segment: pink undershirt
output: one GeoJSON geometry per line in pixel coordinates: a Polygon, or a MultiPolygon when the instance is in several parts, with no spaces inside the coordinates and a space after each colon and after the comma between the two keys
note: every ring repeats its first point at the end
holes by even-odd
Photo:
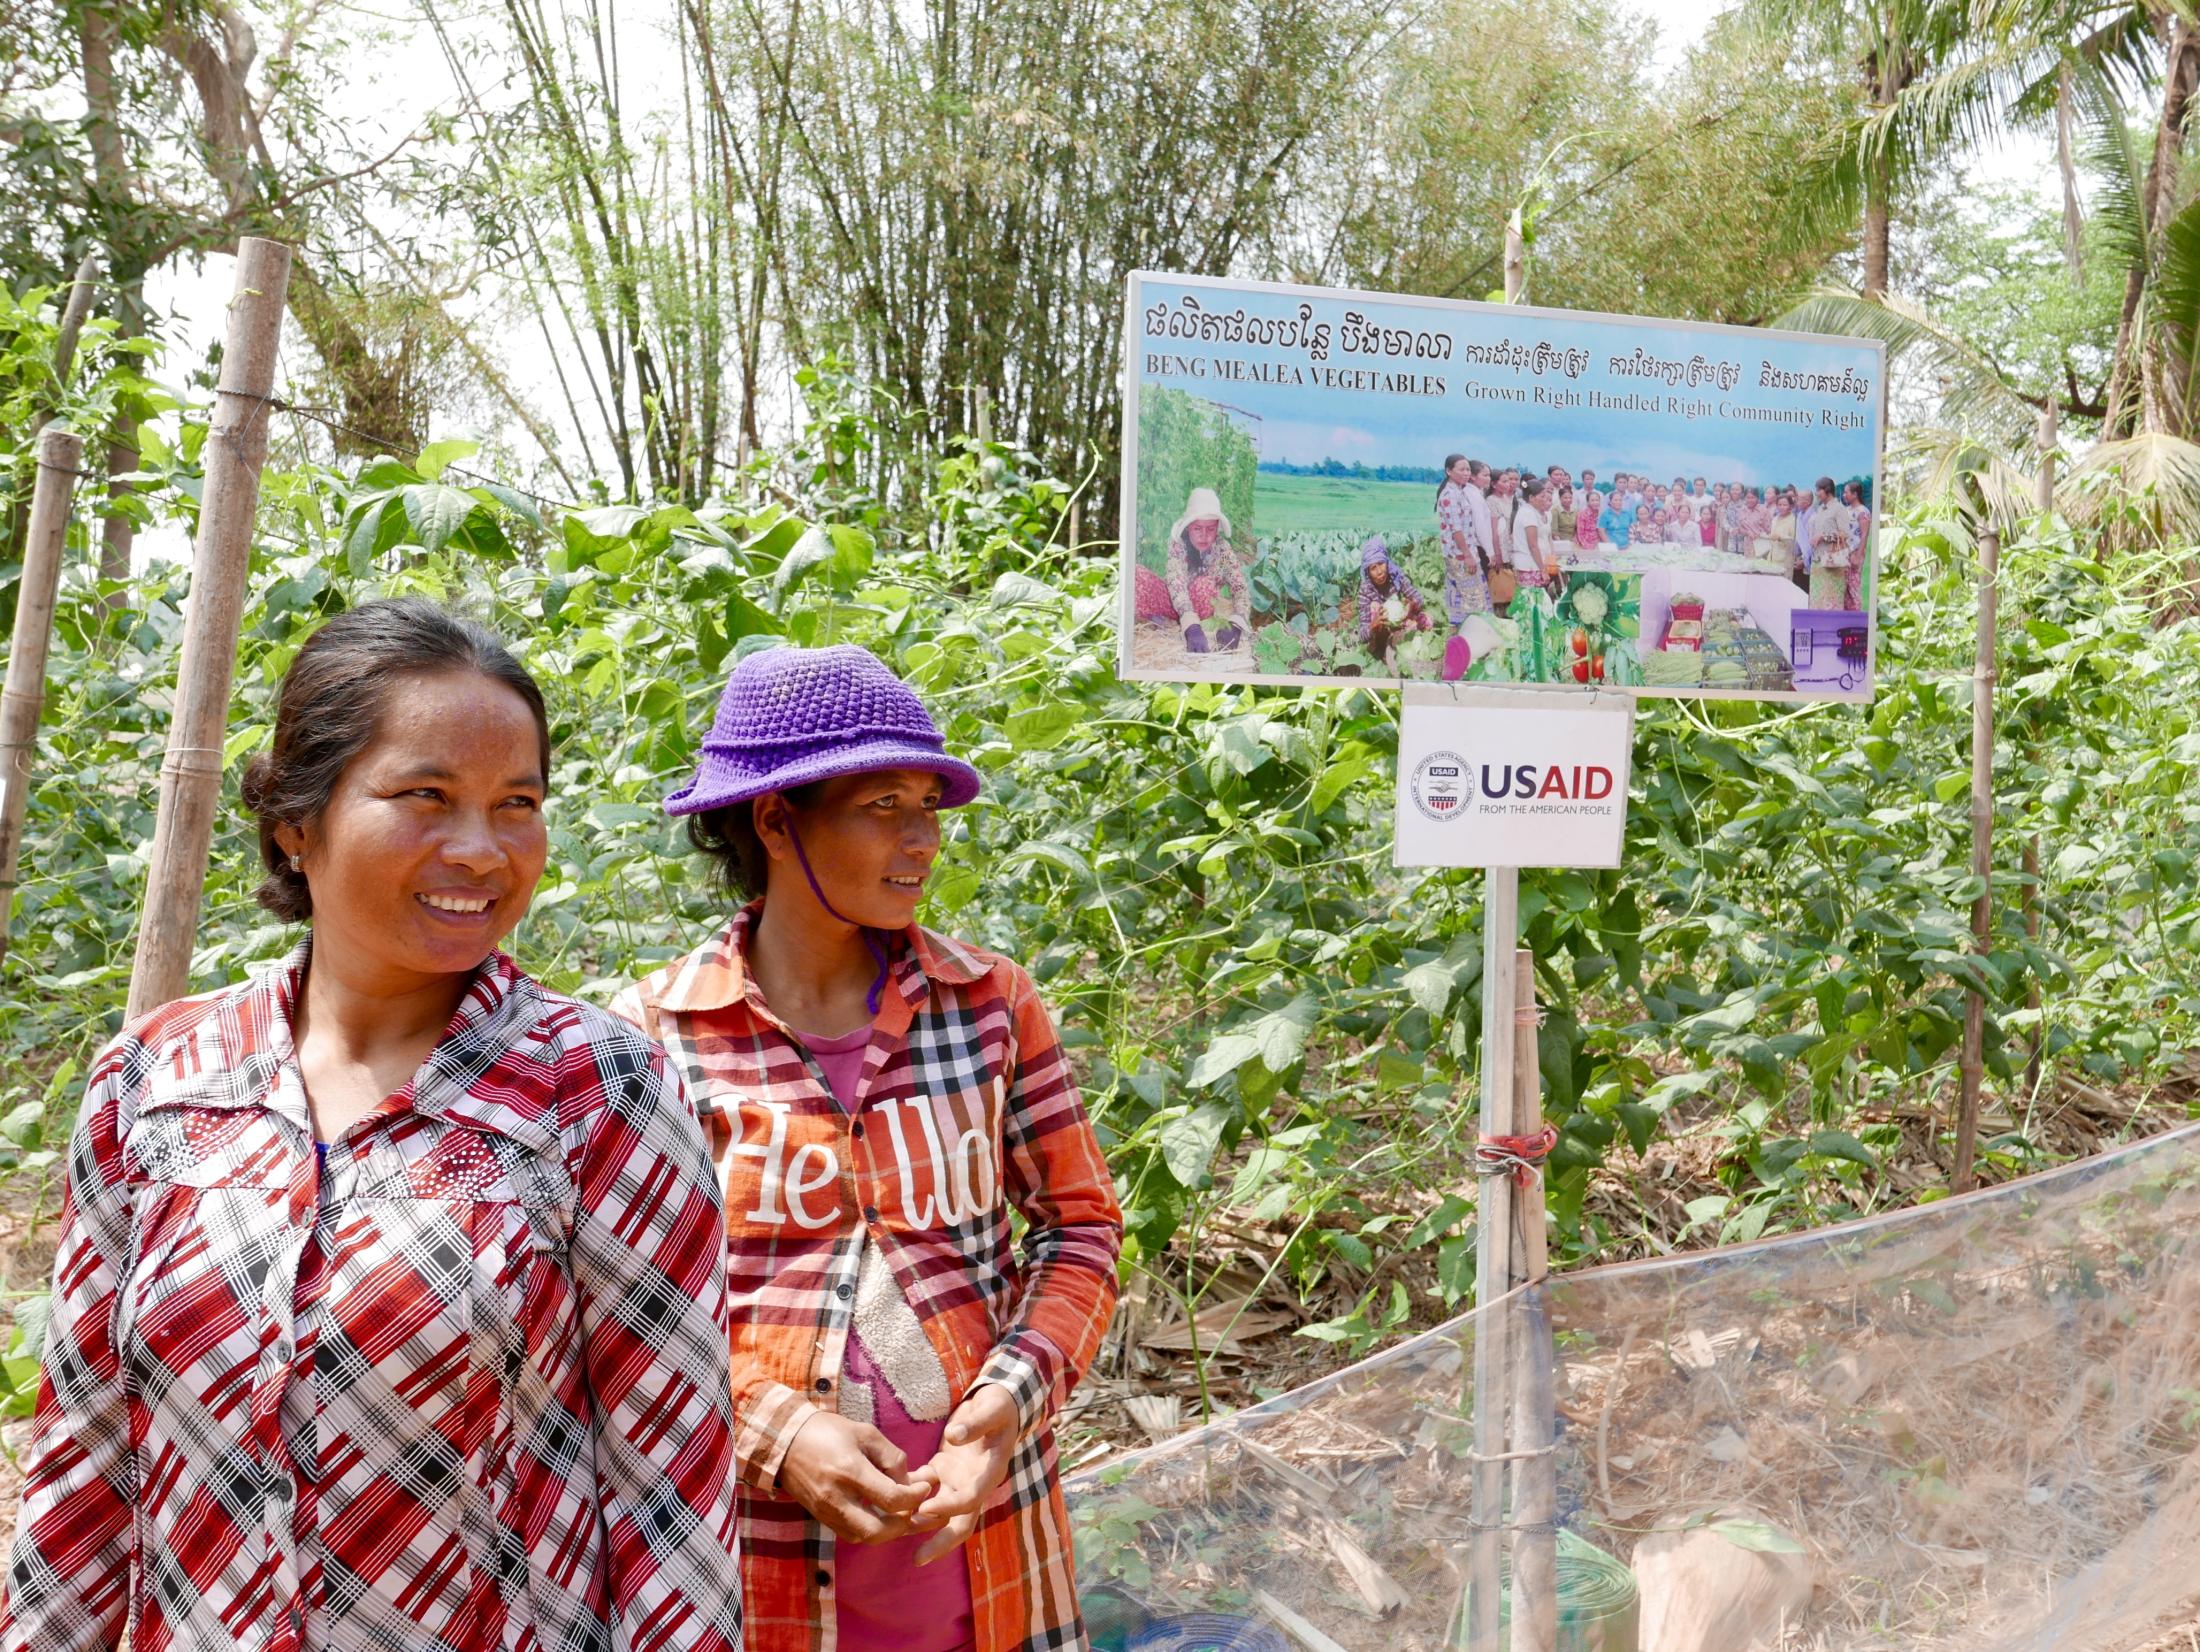
{"type": "MultiPolygon", "coordinates": [[[[963,1652],[975,1646],[972,1599],[964,1548],[919,1567],[914,1555],[931,1533],[916,1533],[882,1545],[837,1541],[837,1629],[840,1652],[963,1652]]],[[[842,1380],[865,1383],[873,1394],[874,1426],[904,1453],[912,1469],[929,1461],[940,1447],[947,1421],[922,1422],[911,1418],[873,1363],[859,1335],[850,1332],[842,1380]]],[[[801,1040],[816,1061],[834,1098],[846,1112],[856,1093],[872,1028],[866,1026],[837,1039],[801,1034],[801,1040]]]]}

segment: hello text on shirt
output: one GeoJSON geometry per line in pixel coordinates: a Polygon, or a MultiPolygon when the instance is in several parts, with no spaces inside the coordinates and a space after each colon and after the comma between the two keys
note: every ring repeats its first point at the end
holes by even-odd
{"type": "MultiPolygon", "coordinates": [[[[867,1141],[882,1124],[900,1203],[900,1226],[923,1229],[961,1225],[998,1210],[1001,1194],[998,1152],[1000,1122],[1005,1104],[1005,1079],[996,1079],[991,1092],[888,1098],[863,1109],[867,1141]]],[[[742,1138],[727,1147],[721,1167],[727,1209],[740,1219],[765,1226],[818,1231],[841,1219],[845,1206],[839,1192],[843,1166],[835,1143],[816,1139],[792,1143],[794,1108],[784,1101],[744,1100],[742,1138]],[[758,1140],[753,1119],[769,1121],[758,1140]]]]}

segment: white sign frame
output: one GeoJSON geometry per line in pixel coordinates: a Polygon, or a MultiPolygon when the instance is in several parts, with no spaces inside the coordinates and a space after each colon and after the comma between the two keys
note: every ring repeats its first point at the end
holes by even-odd
{"type": "Polygon", "coordinates": [[[1447,689],[1408,684],[1400,723],[1393,864],[1398,867],[1618,868],[1624,848],[1635,709],[1628,694],[1581,695],[1528,688],[1447,689]],[[1486,795],[1492,773],[1508,792],[1500,801],[1486,795]]]}

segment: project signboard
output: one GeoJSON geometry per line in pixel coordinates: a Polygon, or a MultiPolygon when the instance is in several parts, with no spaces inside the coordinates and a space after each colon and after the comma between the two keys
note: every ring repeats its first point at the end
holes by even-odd
{"type": "Polygon", "coordinates": [[[1198,277],[1137,274],[1127,288],[1120,671],[1127,679],[1271,682],[1446,681],[1732,698],[1868,700],[1873,688],[1885,362],[1876,341],[1198,277]]]}

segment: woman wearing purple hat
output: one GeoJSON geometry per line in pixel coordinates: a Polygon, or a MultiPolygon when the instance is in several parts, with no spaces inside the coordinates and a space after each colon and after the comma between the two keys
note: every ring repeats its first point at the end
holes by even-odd
{"type": "Polygon", "coordinates": [[[701,948],[628,989],[612,1007],[660,1040],[687,1077],[708,1124],[726,1193],[746,1620],[750,1652],[809,1652],[830,1625],[840,1652],[1030,1652],[1084,1646],[1050,1421],[1093,1357],[1113,1311],[1122,1222],[1108,1171],[1043,1005],[1019,966],[919,927],[912,920],[941,843],[938,811],[973,801],[979,776],[953,755],[915,694],[863,648],[772,648],[741,661],[726,687],[694,777],[666,802],[746,908],[701,948]],[[1012,1242],[1011,1211],[1028,1224],[1020,1249],[1012,1242]]]}

